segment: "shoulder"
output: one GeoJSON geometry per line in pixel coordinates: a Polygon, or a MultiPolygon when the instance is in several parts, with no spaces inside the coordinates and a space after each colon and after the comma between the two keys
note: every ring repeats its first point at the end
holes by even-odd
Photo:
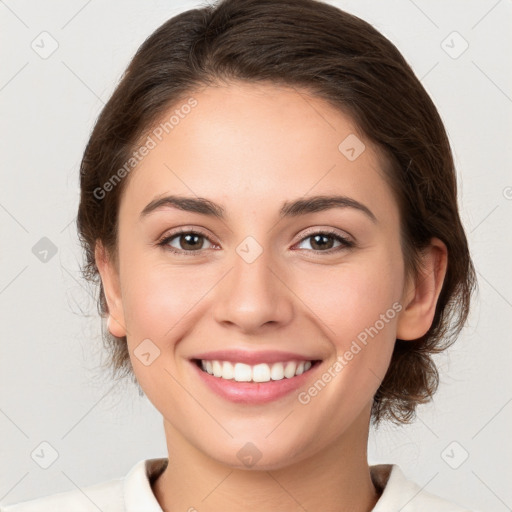
{"type": "Polygon", "coordinates": [[[123,497],[123,479],[114,479],[112,480],[79,489],[62,492],[55,494],[22,502],[0,508],[0,512],[63,512],[67,511],[80,512],[98,512],[99,509],[105,512],[120,512],[124,511],[123,497]]]}
{"type": "Polygon", "coordinates": [[[370,466],[372,478],[376,487],[380,488],[382,492],[381,496],[372,512],[387,512],[393,510],[399,510],[402,512],[476,512],[431,493],[425,490],[413,481],[408,479],[398,465],[394,464],[380,464],[378,465],[370,466]]]}
{"type": "Polygon", "coordinates": [[[152,490],[151,483],[165,468],[168,462],[168,458],[157,458],[153,459],[142,459],[133,466],[126,476],[110,480],[93,485],[47,496],[6,506],[0,506],[0,512],[124,512],[129,511],[162,512],[152,490]]]}

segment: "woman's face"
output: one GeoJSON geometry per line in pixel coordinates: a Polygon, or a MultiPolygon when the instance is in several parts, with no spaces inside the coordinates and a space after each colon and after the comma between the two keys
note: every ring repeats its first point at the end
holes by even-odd
{"type": "Polygon", "coordinates": [[[391,191],[382,175],[382,163],[369,141],[359,134],[351,120],[320,100],[298,91],[269,85],[235,84],[204,89],[171,109],[161,120],[169,123],[150,132],[139,165],[133,170],[121,200],[118,231],[119,271],[111,281],[102,273],[112,318],[109,327],[115,336],[127,335],[130,358],[140,386],[164,418],[168,435],[230,466],[245,467],[250,459],[260,467],[277,467],[297,461],[329,447],[344,435],[367,428],[372,399],[386,372],[407,298],[399,233],[399,211],[391,191]],[[206,374],[194,360],[221,360],[211,367],[225,377],[206,374]],[[319,361],[303,374],[293,377],[294,361],[319,361]],[[179,208],[168,202],[153,203],[171,195],[188,201],[179,208]],[[234,382],[228,371],[237,365],[238,379],[254,378],[262,382],[234,382]],[[345,198],[330,202],[319,199],[323,196],[345,198]]]}

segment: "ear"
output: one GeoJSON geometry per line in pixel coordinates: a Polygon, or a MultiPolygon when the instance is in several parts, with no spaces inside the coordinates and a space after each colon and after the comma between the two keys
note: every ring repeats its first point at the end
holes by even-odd
{"type": "Polygon", "coordinates": [[[448,251],[445,244],[437,238],[432,238],[430,246],[425,250],[422,256],[422,264],[418,276],[410,280],[405,288],[401,303],[403,307],[398,320],[396,338],[404,340],[413,340],[421,337],[428,331],[432,324],[435,313],[437,301],[442,288],[447,269],[448,251]]]}
{"type": "Polygon", "coordinates": [[[108,328],[111,334],[117,337],[124,337],[126,334],[125,320],[120,289],[119,273],[114,262],[103,245],[98,239],[95,246],[95,261],[101,278],[110,316],[108,323],[108,328]]]}

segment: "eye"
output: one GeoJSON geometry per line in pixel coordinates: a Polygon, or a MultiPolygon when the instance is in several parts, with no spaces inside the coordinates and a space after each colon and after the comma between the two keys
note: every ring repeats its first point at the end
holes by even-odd
{"type": "Polygon", "coordinates": [[[180,230],[163,238],[158,244],[166,249],[178,254],[187,254],[200,253],[203,248],[203,244],[204,240],[210,241],[208,237],[199,231],[189,230],[180,230]],[[171,242],[177,243],[178,247],[171,245],[171,242]]]}
{"type": "Polygon", "coordinates": [[[328,231],[320,231],[312,233],[302,239],[301,243],[309,239],[313,240],[309,244],[311,249],[315,252],[326,252],[328,253],[337,252],[344,249],[354,247],[355,243],[342,236],[336,232],[327,230],[328,231]],[[333,240],[339,242],[338,247],[333,247],[333,240]]]}
{"type": "MultiPolygon", "coordinates": [[[[193,255],[199,255],[204,248],[203,246],[205,240],[213,246],[215,245],[211,241],[206,235],[198,231],[182,229],[166,236],[156,244],[176,254],[193,255]]],[[[354,247],[355,243],[334,231],[325,230],[309,234],[301,240],[300,244],[307,240],[311,239],[310,245],[310,249],[306,248],[306,250],[313,250],[313,252],[318,252],[331,253],[354,247]],[[338,246],[333,247],[334,242],[338,242],[338,246]]]]}

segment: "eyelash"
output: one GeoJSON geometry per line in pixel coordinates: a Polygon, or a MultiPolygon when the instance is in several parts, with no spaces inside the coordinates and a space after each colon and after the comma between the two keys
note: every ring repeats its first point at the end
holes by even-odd
{"type": "MultiPolygon", "coordinates": [[[[181,255],[189,255],[196,256],[201,254],[202,250],[193,251],[189,250],[177,249],[167,245],[172,240],[180,235],[189,234],[198,235],[205,238],[211,242],[211,240],[204,234],[198,231],[183,229],[166,236],[157,243],[157,245],[173,253],[181,255]]],[[[323,253],[332,254],[344,249],[354,248],[355,243],[337,233],[336,231],[328,230],[319,231],[311,233],[301,239],[298,243],[302,242],[307,239],[319,235],[328,235],[333,237],[337,241],[341,243],[340,247],[333,248],[323,251],[319,251],[304,249],[316,253],[323,253]]]]}

